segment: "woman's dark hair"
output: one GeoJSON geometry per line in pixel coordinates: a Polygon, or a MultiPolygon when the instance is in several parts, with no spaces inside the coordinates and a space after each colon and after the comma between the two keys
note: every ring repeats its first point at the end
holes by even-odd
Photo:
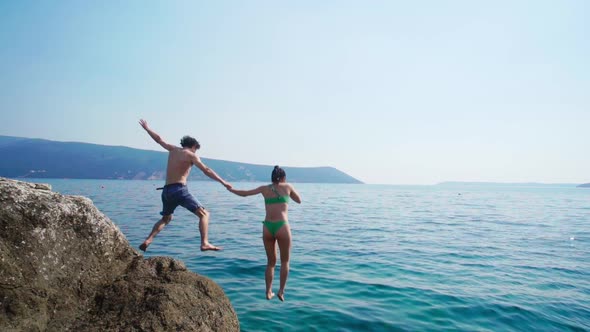
{"type": "Polygon", "coordinates": [[[191,148],[195,146],[196,146],[196,150],[200,148],[200,145],[196,139],[192,137],[187,135],[187,136],[182,137],[180,143],[183,148],[191,148]]]}
{"type": "Polygon", "coordinates": [[[275,166],[272,172],[271,179],[272,182],[274,183],[278,183],[282,178],[286,177],[286,174],[284,170],[278,166],[275,166]]]}

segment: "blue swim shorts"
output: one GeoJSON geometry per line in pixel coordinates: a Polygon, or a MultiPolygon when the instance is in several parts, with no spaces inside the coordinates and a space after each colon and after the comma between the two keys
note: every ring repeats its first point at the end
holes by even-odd
{"type": "Polygon", "coordinates": [[[194,213],[195,213],[198,208],[204,208],[196,198],[189,193],[187,186],[181,183],[175,183],[164,186],[161,196],[163,205],[163,210],[159,213],[164,216],[172,215],[177,206],[181,206],[194,213]]]}

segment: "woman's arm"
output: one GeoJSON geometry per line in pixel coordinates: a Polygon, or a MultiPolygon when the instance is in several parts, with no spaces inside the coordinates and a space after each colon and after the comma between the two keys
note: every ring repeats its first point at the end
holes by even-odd
{"type": "Polygon", "coordinates": [[[301,204],[301,199],[299,195],[295,189],[292,185],[289,185],[291,190],[290,191],[290,198],[294,201],[299,204],[301,204]]]}
{"type": "Polygon", "coordinates": [[[244,197],[259,194],[261,193],[265,186],[260,186],[260,187],[250,190],[245,190],[227,189],[231,192],[235,194],[244,197]]]}

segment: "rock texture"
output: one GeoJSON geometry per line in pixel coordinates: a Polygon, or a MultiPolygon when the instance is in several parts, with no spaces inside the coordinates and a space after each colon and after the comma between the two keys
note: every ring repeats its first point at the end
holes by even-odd
{"type": "Polygon", "coordinates": [[[166,257],[145,258],[132,248],[120,230],[85,197],[67,196],[52,192],[50,186],[23,182],[0,178],[0,331],[239,331],[239,322],[231,304],[221,288],[211,280],[187,270],[183,263],[166,257]]]}

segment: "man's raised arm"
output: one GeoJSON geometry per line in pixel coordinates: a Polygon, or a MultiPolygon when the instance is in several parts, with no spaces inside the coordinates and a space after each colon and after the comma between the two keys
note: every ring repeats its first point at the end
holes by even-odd
{"type": "Polygon", "coordinates": [[[169,151],[173,150],[176,146],[167,143],[155,132],[149,128],[147,121],[140,119],[139,123],[143,128],[151,137],[151,138],[165,149],[169,151]]]}

